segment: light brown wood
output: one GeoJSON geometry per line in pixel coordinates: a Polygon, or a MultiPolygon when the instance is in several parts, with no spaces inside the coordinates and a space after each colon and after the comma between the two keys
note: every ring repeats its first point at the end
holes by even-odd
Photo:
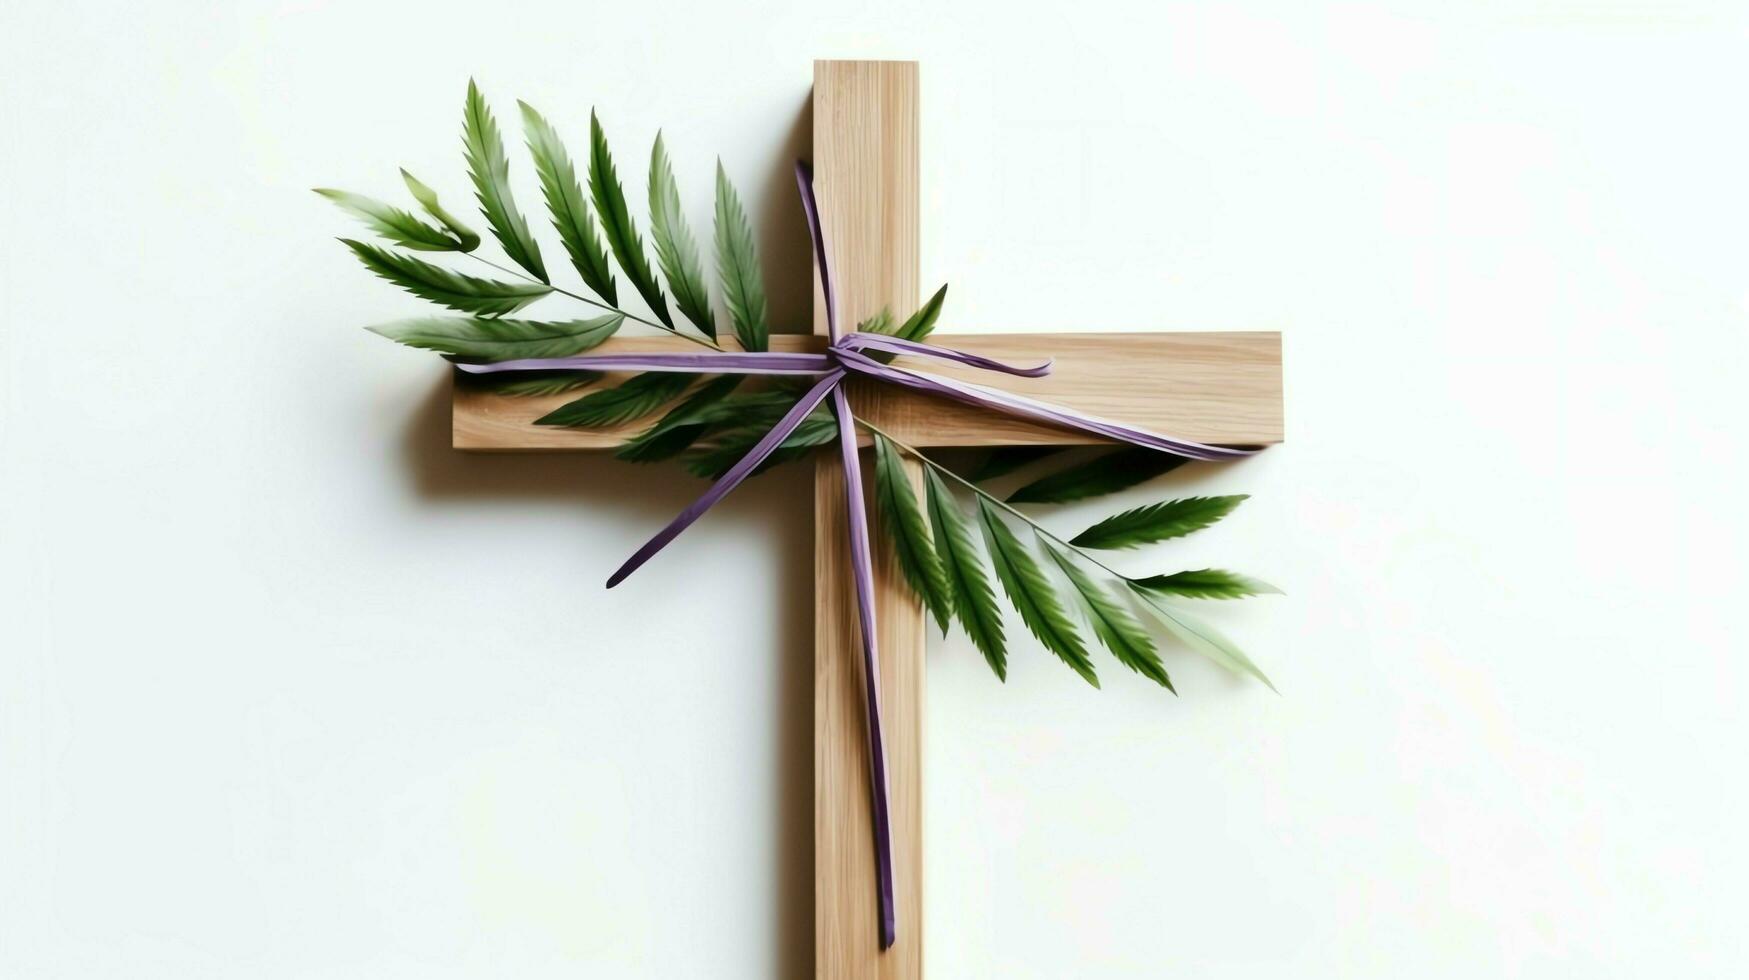
{"type": "MultiPolygon", "coordinates": [[[[824,452],[816,460],[815,511],[816,518],[815,579],[816,611],[815,692],[815,899],[817,976],[836,978],[915,978],[921,976],[922,928],[922,731],[926,639],[924,613],[901,580],[889,550],[874,538],[875,612],[879,644],[881,709],[888,770],[889,809],[894,857],[898,942],[885,954],[878,952],[876,886],[861,656],[845,525],[847,512],[842,467],[824,452]]],[[[910,469],[915,485],[920,485],[920,471],[910,469]]]]}
{"type": "MultiPolygon", "coordinates": [[[[817,977],[918,980],[923,964],[922,825],[922,728],[924,701],[924,613],[892,564],[889,549],[875,546],[876,616],[899,932],[896,946],[880,953],[860,643],[848,552],[843,469],[834,452],[821,452],[816,459],[815,930],[817,977]]],[[[1054,373],[1043,379],[1012,378],[917,358],[899,362],[1176,436],[1216,444],[1272,444],[1283,438],[1280,336],[1274,332],[1127,334],[937,334],[933,342],[1017,364],[1053,358],[1054,373]]],[[[904,314],[919,300],[918,71],[915,62],[815,62],[814,107],[814,174],[844,324],[854,324],[886,307],[904,314]]],[[[1085,443],[1098,440],[895,388],[852,382],[849,389],[856,413],[915,446],[1085,443]]],[[[609,449],[649,424],[647,419],[614,429],[576,430],[535,426],[532,422],[572,397],[508,398],[458,381],[453,406],[453,442],[457,449],[493,451],[609,449]]],[[[597,348],[600,353],[695,351],[700,348],[676,337],[627,336],[597,348]]],[[[773,351],[817,351],[825,348],[826,319],[816,275],[814,336],[773,336],[773,351]]],[[[920,469],[907,460],[907,473],[920,484],[920,469]]]]}
{"type": "MultiPolygon", "coordinates": [[[[815,842],[817,978],[913,980],[922,976],[922,735],[925,639],[923,610],[902,582],[884,547],[875,549],[875,613],[898,929],[896,945],[880,952],[861,657],[848,551],[843,467],[836,456],[819,454],[816,465],[815,842]]],[[[842,324],[853,324],[885,308],[909,311],[918,302],[918,71],[915,62],[815,62],[814,97],[814,175],[842,324]]],[[[859,391],[857,410],[902,421],[914,414],[888,390],[859,391]]],[[[827,331],[826,312],[816,276],[815,332],[827,331]]]]}
{"type": "MultiPolygon", "coordinates": [[[[898,364],[998,388],[1179,437],[1216,444],[1274,444],[1283,438],[1280,335],[1272,332],[1201,333],[1049,334],[937,334],[931,342],[1007,361],[1026,364],[1053,358],[1053,374],[1039,379],[1014,378],[919,358],[901,358],[898,364]]],[[[1071,431],[1039,426],[909,391],[883,391],[877,400],[862,385],[852,385],[857,412],[905,442],[919,446],[976,446],[1010,444],[1074,444],[1096,441],[1071,431]]],[[[610,449],[649,424],[647,418],[615,429],[581,430],[536,426],[531,423],[575,395],[514,399],[457,384],[452,433],[456,449],[491,451],[610,449]]],[[[696,345],[670,336],[614,338],[598,352],[697,351],[696,345]]],[[[774,351],[811,351],[825,348],[821,336],[773,336],[774,351]]],[[[862,297],[847,292],[840,302],[862,301],[862,297]]]]}

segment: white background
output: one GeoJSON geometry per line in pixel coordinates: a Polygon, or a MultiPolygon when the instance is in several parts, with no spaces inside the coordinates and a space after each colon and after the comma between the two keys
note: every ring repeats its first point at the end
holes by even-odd
{"type": "MultiPolygon", "coordinates": [[[[606,572],[700,488],[677,474],[576,457],[470,457],[450,452],[440,365],[357,329],[422,307],[360,270],[332,238],[359,230],[306,188],[327,184],[402,200],[394,168],[405,164],[461,205],[460,102],[472,73],[509,123],[517,96],[540,106],[576,145],[598,105],[634,187],[653,131],[665,125],[696,226],[707,223],[712,155],[720,153],[756,213],[782,322],[806,323],[807,266],[786,166],[806,145],[810,61],[819,55],[923,60],[924,281],[953,283],[946,330],[1279,329],[1285,333],[1289,442],[1252,463],[1188,469],[1118,504],[1180,491],[1254,494],[1229,522],[1186,542],[1124,557],[1138,571],[1226,565],[1278,582],[1289,594],[1211,610],[1279,682],[1280,697],[1173,650],[1176,699],[1102,660],[1106,689],[1092,691],[1031,642],[1017,642],[1005,687],[958,634],[931,647],[928,708],[927,953],[931,977],[1723,977],[1741,966],[1749,871],[1742,759],[1745,329],[1749,316],[1749,32],[1733,3],[1227,4],[867,4],[342,3],[70,4],[9,0],[0,16],[4,235],[0,407],[0,976],[23,978],[805,977],[811,966],[811,507],[803,468],[761,478],[618,591],[599,588],[606,572]]],[[[539,212],[530,168],[516,156],[521,204],[539,212]]],[[[1071,530],[1115,502],[1052,517],[1071,530]]]]}

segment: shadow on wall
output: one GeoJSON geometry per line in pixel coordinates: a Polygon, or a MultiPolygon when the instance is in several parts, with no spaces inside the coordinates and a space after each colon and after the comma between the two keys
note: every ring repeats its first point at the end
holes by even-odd
{"type": "MultiPolygon", "coordinates": [[[[781,554],[781,579],[744,595],[774,604],[781,628],[776,647],[779,716],[772,763],[776,769],[778,826],[773,826],[777,907],[772,942],[779,977],[813,976],[813,633],[811,616],[802,614],[813,592],[812,465],[805,462],[781,467],[753,481],[719,505],[707,519],[756,520],[781,554]]],[[[707,487],[674,464],[634,465],[597,453],[474,454],[451,448],[451,383],[446,379],[436,384],[409,421],[403,444],[404,460],[419,498],[431,501],[526,499],[575,501],[577,507],[612,521],[637,523],[653,534],[707,487]]],[[[763,206],[755,218],[766,277],[770,323],[793,332],[811,331],[812,263],[792,169],[795,159],[811,155],[811,99],[805,96],[780,150],[779,163],[761,186],[763,206]]],[[[724,841],[721,846],[738,849],[746,842],[724,841]]],[[[700,731],[699,740],[711,739],[714,733],[700,731]]]]}
{"type": "Polygon", "coordinates": [[[775,332],[812,333],[813,318],[813,260],[793,167],[797,159],[812,159],[812,92],[803,96],[786,133],[774,167],[762,186],[760,212],[752,217],[757,229],[761,259],[766,279],[769,320],[775,332]]]}

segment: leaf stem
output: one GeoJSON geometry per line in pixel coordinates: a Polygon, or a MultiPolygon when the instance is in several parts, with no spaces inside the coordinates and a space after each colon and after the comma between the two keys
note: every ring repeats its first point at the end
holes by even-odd
{"type": "Polygon", "coordinates": [[[962,485],[978,496],[1030,526],[1038,533],[1073,553],[1085,561],[1126,582],[1133,581],[1130,577],[1117,571],[1077,546],[1055,534],[1034,519],[979,487],[974,483],[931,459],[916,448],[896,438],[874,424],[860,417],[855,417],[856,423],[880,435],[936,472],[962,485]]]}
{"type": "MultiPolygon", "coordinates": [[[[540,283],[548,286],[555,292],[582,302],[620,315],[630,320],[659,329],[695,343],[719,351],[723,349],[717,344],[682,332],[676,328],[635,315],[617,307],[603,303],[551,283],[540,283]]],[[[540,281],[521,272],[492,261],[469,251],[469,257],[505,274],[512,275],[532,283],[540,281]]]]}

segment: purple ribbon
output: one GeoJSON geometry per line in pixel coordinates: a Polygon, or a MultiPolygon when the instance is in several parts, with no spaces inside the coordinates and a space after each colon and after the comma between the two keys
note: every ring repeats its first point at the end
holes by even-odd
{"type": "Polygon", "coordinates": [[[568,370],[810,376],[819,379],[746,455],[615,571],[606,584],[611,588],[620,583],[744,481],[828,396],[838,421],[839,449],[844,467],[851,562],[858,609],[866,706],[866,734],[870,771],[882,950],[890,948],[896,939],[897,915],[895,907],[886,765],[881,723],[872,565],[854,419],[841,382],[854,374],[1007,414],[1192,459],[1215,460],[1242,457],[1258,450],[1212,446],[1162,435],[1002,391],[881,362],[866,352],[934,358],[994,372],[1026,377],[1048,375],[1051,362],[1022,368],[972,354],[871,332],[839,333],[826,245],[807,163],[797,162],[796,173],[827,310],[829,345],[825,353],[716,352],[661,354],[608,354],[456,365],[468,373],[568,370]]]}

